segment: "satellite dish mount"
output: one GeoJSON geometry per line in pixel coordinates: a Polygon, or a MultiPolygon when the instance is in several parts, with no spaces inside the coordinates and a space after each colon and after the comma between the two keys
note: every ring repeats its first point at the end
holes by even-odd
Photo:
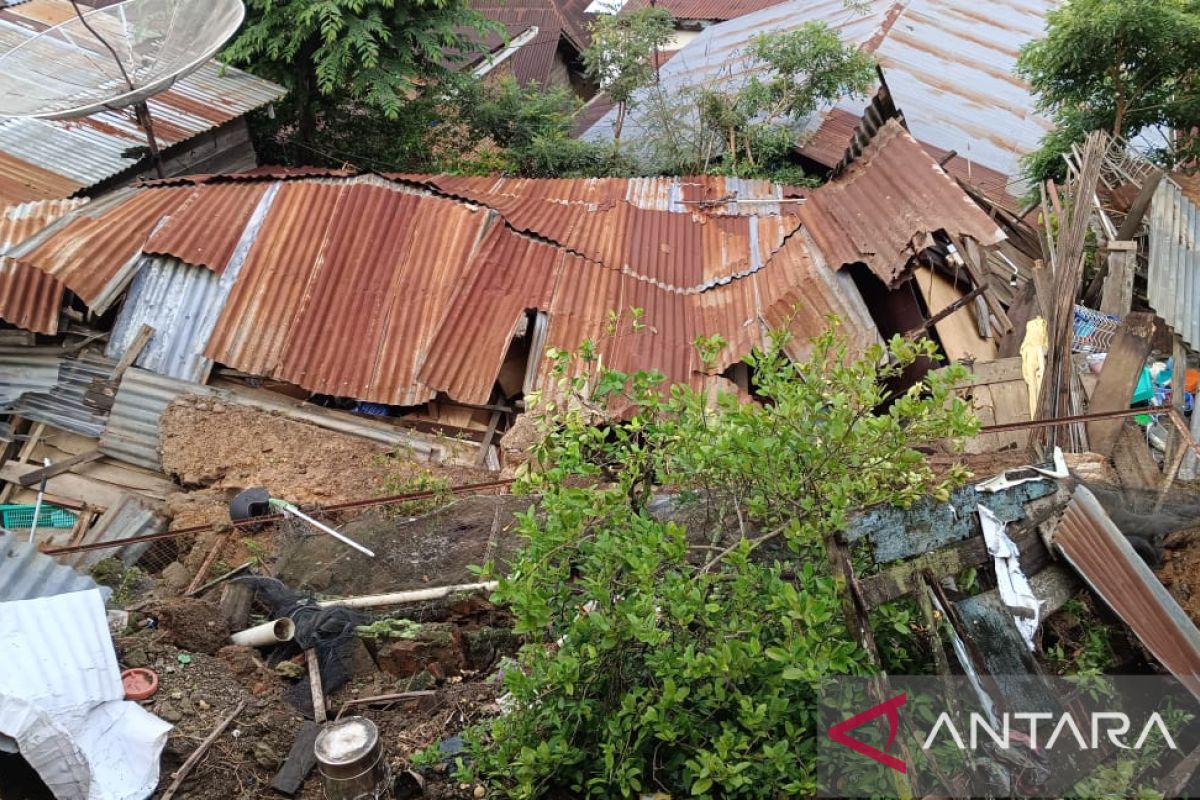
{"type": "MultiPolygon", "coordinates": [[[[166,178],[162,163],[160,150],[154,133],[152,117],[146,100],[142,100],[133,104],[136,121],[146,134],[148,147],[153,165],[159,178],[166,178]]],[[[79,6],[78,0],[70,0],[77,17],[82,25],[100,42],[111,55],[119,70],[127,86],[130,93],[136,92],[136,88],[119,56],[112,46],[88,21],[79,6]]]]}

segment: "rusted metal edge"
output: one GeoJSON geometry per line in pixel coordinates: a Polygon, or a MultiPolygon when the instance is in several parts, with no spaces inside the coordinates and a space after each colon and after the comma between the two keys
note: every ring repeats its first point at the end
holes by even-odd
{"type": "Polygon", "coordinates": [[[1085,486],[1075,488],[1072,500],[1051,539],[1052,546],[1059,551],[1095,592],[1129,627],[1151,654],[1199,699],[1200,697],[1200,631],[1137,553],[1094,496],[1085,486]]]}

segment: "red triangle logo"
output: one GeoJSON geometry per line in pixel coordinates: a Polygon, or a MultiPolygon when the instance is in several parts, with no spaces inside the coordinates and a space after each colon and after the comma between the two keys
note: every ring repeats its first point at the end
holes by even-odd
{"type": "Polygon", "coordinates": [[[848,735],[848,732],[886,714],[889,725],[889,735],[885,748],[889,748],[897,737],[899,726],[899,716],[898,709],[906,703],[906,694],[900,694],[844,721],[830,727],[828,734],[829,738],[838,743],[875,761],[906,775],[907,768],[905,762],[891,755],[848,735]]]}

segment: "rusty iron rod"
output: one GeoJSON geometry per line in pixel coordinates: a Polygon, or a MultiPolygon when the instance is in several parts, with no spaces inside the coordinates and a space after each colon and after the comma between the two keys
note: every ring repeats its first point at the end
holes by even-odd
{"type": "MultiPolygon", "coordinates": [[[[127,545],[180,537],[186,535],[213,531],[213,526],[209,524],[103,542],[44,549],[43,553],[53,556],[99,549],[110,549],[127,545]]],[[[314,509],[315,514],[351,510],[389,504],[434,498],[443,493],[442,489],[417,492],[386,497],[360,500],[314,509]]],[[[513,478],[498,481],[454,487],[444,490],[454,495],[468,495],[498,489],[506,489],[514,482],[513,478]]],[[[285,518],[283,514],[272,514],[236,522],[231,525],[235,528],[244,528],[265,523],[281,521],[285,518]]]]}

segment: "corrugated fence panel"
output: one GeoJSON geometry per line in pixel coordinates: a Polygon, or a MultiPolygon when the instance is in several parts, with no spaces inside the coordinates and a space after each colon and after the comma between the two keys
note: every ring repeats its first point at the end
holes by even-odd
{"type": "Polygon", "coordinates": [[[1183,190],[1175,179],[1165,178],[1157,188],[1150,214],[1150,245],[1148,275],[1148,301],[1151,306],[1190,347],[1200,349],[1200,213],[1196,204],[1183,190]]]}

